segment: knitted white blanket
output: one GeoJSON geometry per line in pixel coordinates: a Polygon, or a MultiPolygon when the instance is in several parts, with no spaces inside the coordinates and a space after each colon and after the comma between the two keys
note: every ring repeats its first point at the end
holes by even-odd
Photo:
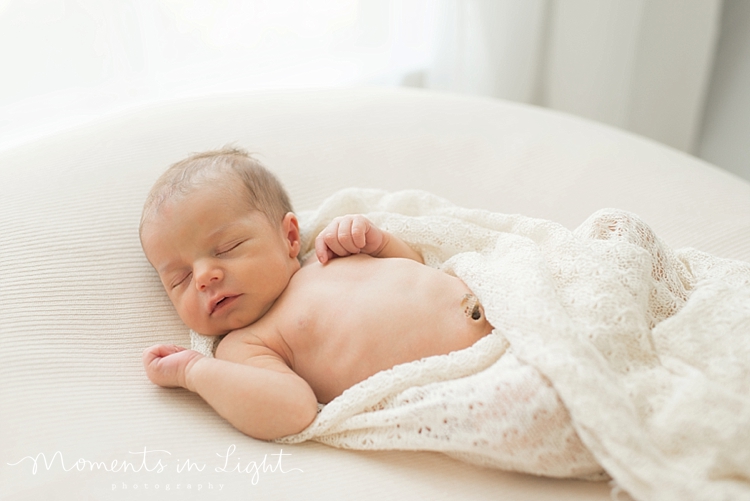
{"type": "Polygon", "coordinates": [[[750,499],[750,263],[720,259],[692,249],[670,250],[636,215],[616,210],[599,210],[573,232],[550,221],[459,208],[440,198],[416,190],[389,194],[380,191],[351,189],[334,194],[315,212],[300,214],[305,250],[311,249],[314,237],[334,216],[362,212],[376,224],[401,237],[421,252],[427,263],[459,277],[476,293],[495,332],[465,350],[397,366],[359,383],[324,407],[306,431],[280,440],[289,443],[311,439],[335,446],[359,449],[402,449],[439,451],[486,466],[558,477],[594,477],[603,470],[635,498],[667,500],[750,499]]]}

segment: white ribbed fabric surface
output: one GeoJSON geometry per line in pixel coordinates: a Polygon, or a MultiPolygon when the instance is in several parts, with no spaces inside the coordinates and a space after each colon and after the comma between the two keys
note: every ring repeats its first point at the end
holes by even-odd
{"type": "Polygon", "coordinates": [[[214,471],[230,444],[238,447],[228,466],[263,460],[263,455],[279,453],[279,445],[255,441],[236,432],[197,397],[182,390],[161,390],[147,381],[140,362],[141,350],[159,341],[189,345],[188,331],[176,316],[139,248],[137,230],[140,208],[148,188],[166,166],[190,153],[232,142],[252,150],[285,181],[297,209],[310,209],[339,188],[358,185],[394,191],[411,187],[431,191],[459,205],[557,220],[572,229],[599,207],[617,207],[637,213],[672,247],[692,246],[719,256],[750,260],[750,184],[701,161],[634,136],[568,116],[503,102],[414,91],[358,89],[333,91],[273,92],[218,97],[162,105],[115,117],[0,154],[0,382],[0,496],[4,499],[163,499],[165,484],[181,485],[180,499],[300,498],[367,499],[418,497],[434,499],[496,499],[499,491],[509,498],[558,499],[609,499],[607,485],[550,480],[479,469],[431,453],[347,452],[311,443],[284,447],[284,469],[300,468],[303,472],[267,472],[253,485],[251,474],[214,471]],[[58,457],[48,470],[40,457],[35,475],[30,457],[44,452],[48,461],[59,450],[68,469],[80,458],[92,461],[128,460],[139,466],[143,448],[170,451],[150,454],[149,468],[162,459],[165,471],[120,472],[64,470],[58,457]],[[176,472],[186,459],[208,466],[201,472],[176,472]],[[206,493],[209,484],[225,484],[221,496],[206,493]]]}

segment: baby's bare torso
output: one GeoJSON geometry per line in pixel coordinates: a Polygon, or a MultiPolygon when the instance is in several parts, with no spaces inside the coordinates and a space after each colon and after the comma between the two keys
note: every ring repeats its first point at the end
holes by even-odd
{"type": "Polygon", "coordinates": [[[493,329],[482,314],[478,320],[466,315],[464,296],[472,292],[460,279],[412,260],[397,258],[376,258],[366,255],[357,255],[333,260],[323,266],[314,258],[293,276],[286,290],[264,317],[252,325],[234,332],[227,339],[235,355],[251,356],[272,350],[309,384],[320,402],[327,403],[348,388],[374,374],[399,364],[468,347],[493,329]]]}

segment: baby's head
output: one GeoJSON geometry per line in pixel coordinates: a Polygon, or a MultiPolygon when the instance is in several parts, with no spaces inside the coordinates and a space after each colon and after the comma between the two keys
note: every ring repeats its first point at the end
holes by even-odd
{"type": "Polygon", "coordinates": [[[193,155],[171,166],[153,186],[144,206],[140,228],[141,244],[148,260],[157,271],[169,297],[183,321],[194,331],[207,335],[219,335],[252,324],[268,312],[300,266],[297,258],[300,248],[298,224],[287,195],[279,180],[243,150],[227,148],[193,155]]]}

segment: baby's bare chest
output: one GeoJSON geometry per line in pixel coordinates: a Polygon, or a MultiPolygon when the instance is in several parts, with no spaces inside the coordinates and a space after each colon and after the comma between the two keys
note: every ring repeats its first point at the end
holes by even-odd
{"type": "Polygon", "coordinates": [[[492,329],[483,318],[477,320],[466,315],[464,296],[472,292],[457,278],[415,262],[401,259],[378,259],[367,256],[355,256],[333,260],[325,266],[317,264],[305,266],[295,277],[274,315],[282,317],[280,332],[293,355],[293,369],[311,385],[321,401],[328,401],[352,385],[380,371],[402,363],[466,348],[492,329]]]}

